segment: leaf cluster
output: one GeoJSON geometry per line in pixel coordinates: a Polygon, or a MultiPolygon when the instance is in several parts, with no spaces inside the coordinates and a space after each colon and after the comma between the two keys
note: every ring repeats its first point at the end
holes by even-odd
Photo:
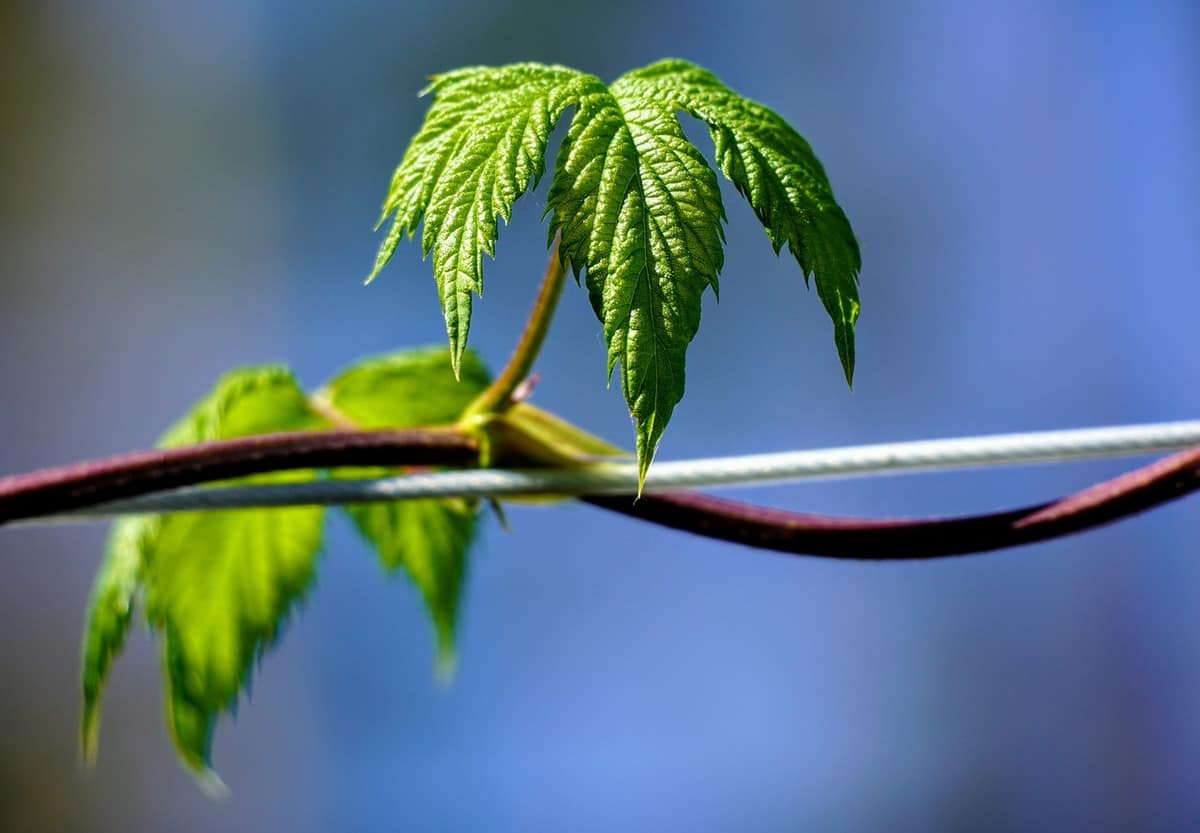
{"type": "MultiPolygon", "coordinates": [[[[210,767],[213,734],[220,712],[234,709],[256,661],[274,642],[288,618],[314,583],[327,511],[323,506],[128,516],[115,523],[90,602],[83,645],[81,743],[86,759],[95,757],[102,691],[111,666],[122,647],[137,604],[143,605],[148,623],[161,640],[168,728],[183,761],[207,784],[220,787],[210,767]]],[[[289,370],[275,365],[231,371],[160,440],[163,448],[270,433],[350,426],[374,429],[452,424],[489,381],[489,374],[471,352],[462,356],[459,381],[450,372],[445,348],[403,352],[361,361],[338,375],[316,395],[307,395],[289,370]]],[[[343,507],[359,533],[372,546],[387,574],[406,573],[422,594],[436,631],[439,666],[447,672],[453,665],[455,627],[470,545],[477,529],[477,506],[465,500],[445,499],[343,507]]],[[[396,472],[386,469],[340,469],[332,471],[294,471],[244,478],[237,482],[298,482],[322,477],[375,476],[396,472]]]]}
{"type": "MultiPolygon", "coordinates": [[[[422,252],[432,258],[450,348],[410,351],[365,360],[342,372],[316,394],[307,394],[287,368],[270,366],[231,372],[162,437],[161,447],[175,447],[270,433],[341,428],[380,429],[453,425],[478,439],[482,457],[503,451],[526,463],[583,464],[621,451],[514,396],[539,344],[567,270],[584,283],[607,344],[607,376],[620,367],[621,384],[635,427],[641,478],[685,389],[685,354],[699,327],[703,293],[716,290],[724,259],[725,210],[715,170],[682,131],[680,112],[708,125],[717,167],[758,216],[776,253],[787,247],[828,312],[846,381],[852,380],[860,262],[856,238],[807,142],[777,113],[730,90],[709,72],[684,61],[664,61],[626,74],[611,84],[569,68],[534,64],[466,68],[435,77],[429,87],[434,102],[394,175],[381,220],[393,220],[370,277],[385,267],[401,240],[422,228],[422,252]],[[495,383],[467,346],[473,297],[482,293],[483,255],[494,256],[500,218],[508,222],[514,202],[546,174],[546,143],[566,110],[573,109],[548,190],[549,239],[557,242],[546,298],[513,362],[495,383]]],[[[272,644],[314,582],[328,512],[343,510],[389,573],[405,572],[422,594],[434,626],[440,667],[452,667],[455,628],[469,548],[477,530],[478,506],[465,500],[442,499],[350,506],[334,511],[311,506],[128,517],[115,524],[92,594],[84,637],[82,743],[86,758],[95,755],[102,689],[140,605],[161,644],[168,728],[182,759],[205,783],[220,785],[211,769],[212,738],[220,713],[235,708],[255,663],[272,644]]],[[[386,468],[282,471],[237,482],[294,482],[387,474],[386,468]]]]}
{"type": "Polygon", "coordinates": [[[559,258],[585,283],[608,346],[608,376],[620,365],[622,389],[635,424],[638,455],[643,478],[674,409],[684,394],[686,350],[700,326],[702,293],[711,286],[716,293],[723,260],[725,210],[714,170],[683,132],[677,115],[684,112],[708,124],[718,168],[753,208],[777,254],[786,244],[807,279],[813,275],[819,297],[833,322],[835,343],[848,383],[854,368],[854,326],[859,313],[857,280],[861,265],[857,241],[822,168],[806,141],[777,113],[730,90],[708,71],[682,60],[667,60],[627,73],[608,86],[595,76],[564,67],[525,63],[498,67],[471,67],[436,76],[425,92],[434,94],[433,104],[394,175],[380,222],[393,218],[370,277],[381,271],[405,236],[412,237],[423,222],[421,249],[432,261],[456,372],[467,342],[473,297],[482,293],[483,255],[494,256],[500,218],[508,222],[514,201],[541,180],[548,137],[565,110],[575,108],[557,158],[547,200],[551,239],[560,234],[559,258]]]}

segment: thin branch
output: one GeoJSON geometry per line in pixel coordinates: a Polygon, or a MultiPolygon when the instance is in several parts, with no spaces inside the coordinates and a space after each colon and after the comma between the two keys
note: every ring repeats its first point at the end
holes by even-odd
{"type": "Polygon", "coordinates": [[[540,289],[519,340],[506,366],[488,387],[468,407],[463,417],[463,422],[469,422],[472,417],[484,417],[506,411],[514,402],[514,394],[529,375],[547,334],[565,282],[565,270],[559,255],[559,237],[555,236],[549,259],[540,289]]]}
{"type": "MultiPolygon", "coordinates": [[[[652,467],[645,485],[649,494],[692,488],[907,472],[1156,453],[1188,448],[1200,442],[1200,422],[1195,421],[943,439],[661,462],[652,467]]],[[[502,456],[505,464],[539,468],[472,468],[467,470],[414,473],[370,479],[344,479],[273,485],[248,485],[217,490],[195,488],[138,497],[75,513],[97,515],[332,504],[390,502],[401,499],[460,497],[491,498],[543,496],[557,497],[635,494],[639,472],[634,464],[602,460],[586,465],[548,461],[536,442],[526,448],[507,435],[502,456]]]]}
{"type": "MultiPolygon", "coordinates": [[[[879,520],[802,514],[686,492],[648,495],[635,502],[630,497],[594,496],[581,498],[592,505],[650,522],[712,538],[775,551],[849,559],[888,560],[933,558],[987,551],[1044,540],[1106,524],[1178,498],[1200,488],[1200,446],[1056,501],[1004,512],[954,518],[879,520]]],[[[0,523],[50,516],[127,497],[271,470],[369,465],[460,465],[473,460],[478,448],[472,439],[444,429],[384,432],[342,431],[269,435],[165,451],[143,452],[0,480],[0,523]]]]}
{"type": "Polygon", "coordinates": [[[47,515],[175,488],[274,471],[345,466],[460,465],[474,462],[479,450],[475,440],[448,428],[387,431],[342,430],[269,434],[171,449],[143,451],[0,479],[0,524],[19,519],[47,515]]]}
{"type": "Polygon", "coordinates": [[[903,560],[928,559],[985,552],[1051,539],[1109,524],[1166,503],[1200,489],[1200,446],[1174,455],[1056,501],[996,513],[945,518],[879,520],[835,517],[791,512],[686,492],[643,496],[639,501],[609,496],[583,498],[588,503],[632,517],[707,537],[778,552],[860,560],[903,560]]]}

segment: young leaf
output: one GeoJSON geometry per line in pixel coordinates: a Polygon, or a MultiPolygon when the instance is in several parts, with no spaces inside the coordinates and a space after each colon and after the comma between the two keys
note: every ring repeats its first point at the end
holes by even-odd
{"type": "Polygon", "coordinates": [[[109,670],[122,648],[131,621],[135,599],[138,589],[142,539],[153,519],[139,516],[131,516],[118,519],[110,534],[105,559],[94,582],[86,616],[82,663],[82,679],[83,701],[80,730],[81,753],[87,764],[94,762],[98,740],[101,699],[109,670]]]}
{"type": "Polygon", "coordinates": [[[625,398],[636,424],[640,475],[643,481],[658,442],[675,407],[683,396],[685,351],[698,330],[703,289],[715,283],[723,261],[723,209],[716,178],[701,154],[688,142],[671,107],[656,100],[653,89],[635,80],[621,79],[607,92],[597,92],[583,100],[564,140],[548,198],[552,230],[561,232],[560,253],[578,277],[581,268],[586,269],[589,294],[608,341],[608,373],[620,361],[625,398]]]}
{"type": "MultiPolygon", "coordinates": [[[[311,584],[322,537],[323,510],[317,506],[285,509],[186,513],[164,517],[159,532],[145,550],[146,607],[153,626],[165,635],[164,654],[167,676],[168,726],[184,761],[199,774],[210,768],[212,734],[220,711],[234,706],[254,661],[273,643],[286,616],[311,584]]],[[[298,482],[313,478],[312,474],[292,473],[251,479],[255,482],[298,482]]]]}
{"type": "Polygon", "coordinates": [[[643,84],[653,97],[709,123],[719,168],[749,202],[763,225],[777,254],[785,243],[798,262],[806,280],[814,274],[818,294],[834,324],[836,345],[848,383],[852,383],[854,364],[854,326],[860,310],[857,282],[861,266],[859,247],[846,216],[835,200],[823,168],[808,144],[782,117],[763,105],[735,94],[710,72],[683,60],[666,60],[627,74],[621,81],[643,84]]]}
{"type": "Polygon", "coordinates": [[[402,351],[362,360],[344,370],[325,387],[322,394],[338,412],[359,427],[371,429],[428,426],[453,423],[473,400],[490,383],[491,375],[473,351],[464,352],[458,381],[447,369],[448,351],[443,346],[402,351]]]}
{"type": "Polygon", "coordinates": [[[423,218],[422,250],[425,257],[431,253],[451,350],[450,359],[457,375],[467,340],[473,293],[482,295],[482,261],[484,253],[494,257],[498,217],[508,221],[513,203],[533,182],[534,188],[544,171],[547,136],[564,110],[589,88],[604,88],[599,79],[562,67],[533,64],[515,64],[496,68],[470,67],[434,77],[426,91],[436,96],[421,130],[412,141],[394,175],[380,223],[390,215],[395,216],[368,282],[386,265],[404,234],[411,238],[423,218]]]}
{"type": "Polygon", "coordinates": [[[608,88],[593,77],[564,68],[528,64],[460,70],[434,79],[435,102],[395,175],[383,215],[396,217],[377,259],[376,272],[387,262],[405,231],[410,235],[424,217],[424,254],[432,251],[455,367],[465,343],[472,294],[481,290],[481,253],[494,254],[497,216],[508,218],[512,202],[541,174],[547,133],[567,105],[577,107],[557,161],[547,204],[552,237],[561,232],[560,255],[577,276],[586,271],[590,300],[605,328],[609,376],[620,362],[624,395],[636,425],[639,466],[642,480],[684,387],[686,348],[698,331],[703,289],[716,283],[723,261],[723,208],[712,169],[683,134],[675,112],[683,110],[709,123],[720,168],[750,202],[777,252],[786,242],[807,278],[814,274],[819,297],[834,322],[835,342],[848,383],[854,369],[854,327],[859,311],[857,279],[861,264],[856,240],[818,161],[804,139],[772,110],[734,94],[710,73],[684,61],[666,61],[624,75],[608,88]]]}
{"type": "MultiPolygon", "coordinates": [[[[141,573],[150,624],[164,635],[168,727],[182,758],[200,777],[215,780],[209,769],[212,735],[219,712],[234,705],[254,662],[274,640],[284,619],[311,584],[322,534],[323,510],[317,506],[271,510],[249,510],[167,515],[157,520],[141,538],[141,573]]],[[[276,431],[315,429],[325,424],[310,409],[306,397],[291,374],[280,367],[241,370],[227,375],[163,440],[166,446],[239,437],[276,431]]],[[[259,476],[247,482],[297,482],[316,478],[316,473],[300,471],[259,476]]]]}
{"type": "MultiPolygon", "coordinates": [[[[395,503],[351,505],[346,510],[360,535],[374,548],[384,569],[390,574],[403,570],[422,594],[434,627],[439,676],[446,677],[452,674],[456,660],[455,640],[460,602],[467,569],[467,554],[476,534],[479,514],[475,505],[463,499],[401,500],[395,503]]],[[[354,469],[354,477],[381,477],[396,473],[386,469],[354,469]]]]}
{"type": "MultiPolygon", "coordinates": [[[[359,533],[372,545],[388,573],[403,569],[423,595],[435,628],[440,668],[447,673],[453,667],[455,631],[468,551],[476,530],[478,513],[474,506],[463,500],[406,500],[389,504],[368,504],[346,507],[359,533]]],[[[447,350],[441,348],[402,352],[360,362],[339,375],[322,393],[336,410],[363,428],[398,428],[454,422],[490,381],[489,375],[473,352],[464,352],[459,382],[447,370],[447,350]]],[[[376,477],[392,473],[387,470],[340,470],[337,476],[376,477]]]]}

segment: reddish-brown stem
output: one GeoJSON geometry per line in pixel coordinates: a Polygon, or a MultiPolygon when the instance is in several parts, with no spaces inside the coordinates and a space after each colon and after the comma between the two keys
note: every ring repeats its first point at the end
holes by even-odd
{"type": "Polygon", "coordinates": [[[173,488],[274,471],[345,466],[463,465],[475,461],[479,447],[474,439],[452,430],[423,429],[387,431],[341,430],[269,434],[171,449],[143,451],[0,479],[0,524],[17,519],[36,517],[173,488]]]}
{"type": "Polygon", "coordinates": [[[861,560],[914,560],[980,553],[1054,538],[1111,523],[1200,489],[1200,447],[1177,454],[1059,500],[1001,512],[963,517],[916,519],[862,519],[813,515],[751,505],[700,494],[684,492],[643,496],[639,501],[605,496],[584,498],[587,502],[625,515],[708,537],[779,552],[861,560]]]}
{"type": "MultiPolygon", "coordinates": [[[[953,518],[876,520],[814,515],[756,506],[690,492],[648,495],[635,502],[629,497],[594,496],[581,498],[592,505],[657,524],[755,548],[844,559],[887,560],[925,559],[989,551],[1053,538],[1116,521],[1200,489],[1200,450],[1198,446],[1056,501],[1004,512],[953,518]]],[[[477,442],[452,430],[418,429],[402,431],[330,431],[268,435],[162,451],[143,452],[0,479],[0,523],[49,515],[160,490],[276,470],[376,465],[465,465],[477,459],[477,442]]]]}

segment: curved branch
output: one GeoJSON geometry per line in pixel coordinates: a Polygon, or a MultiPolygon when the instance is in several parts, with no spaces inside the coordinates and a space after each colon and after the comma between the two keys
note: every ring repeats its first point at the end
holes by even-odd
{"type": "Polygon", "coordinates": [[[414,429],[386,431],[339,430],[267,434],[178,448],[143,451],[0,479],[0,523],[52,514],[174,488],[275,471],[352,466],[464,465],[475,461],[479,448],[476,440],[451,429],[414,429]]]}
{"type": "MultiPolygon", "coordinates": [[[[773,551],[857,560],[896,560],[925,559],[984,552],[1054,538],[1107,524],[1173,500],[1200,489],[1200,445],[1056,501],[1001,512],[950,518],[908,519],[865,519],[796,513],[687,492],[649,494],[636,501],[629,497],[595,496],[580,498],[589,504],[642,520],[708,537],[773,551]]],[[[268,435],[162,451],[144,452],[0,479],[0,523],[51,515],[78,508],[182,486],[283,469],[376,465],[463,465],[473,461],[479,450],[474,439],[447,429],[420,429],[404,431],[331,431],[268,435]]]]}
{"type": "Polygon", "coordinates": [[[877,520],[811,515],[752,505],[695,493],[684,492],[643,496],[639,501],[609,496],[584,498],[588,503],[637,518],[703,536],[779,552],[859,560],[903,560],[928,559],[985,552],[1046,540],[1108,524],[1200,490],[1200,446],[1179,453],[1055,501],[995,513],[946,518],[877,520]]]}

